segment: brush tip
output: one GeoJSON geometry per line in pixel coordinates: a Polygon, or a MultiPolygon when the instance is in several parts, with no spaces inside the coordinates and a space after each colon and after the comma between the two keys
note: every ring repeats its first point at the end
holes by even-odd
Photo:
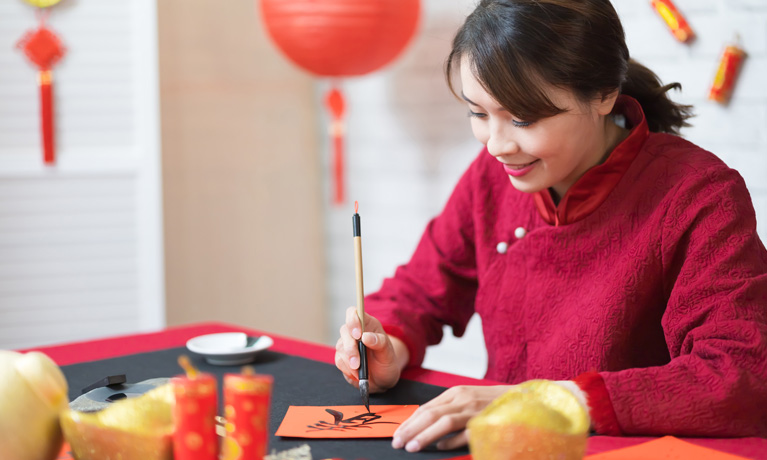
{"type": "Polygon", "coordinates": [[[359,388],[363,403],[365,406],[368,413],[370,412],[369,401],[369,383],[367,379],[362,379],[359,383],[359,388]]]}

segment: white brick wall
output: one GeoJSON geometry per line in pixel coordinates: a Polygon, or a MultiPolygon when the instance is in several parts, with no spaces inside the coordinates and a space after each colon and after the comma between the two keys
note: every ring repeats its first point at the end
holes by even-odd
{"type": "MultiPolygon", "coordinates": [[[[347,152],[349,204],[339,208],[328,205],[326,211],[329,324],[330,337],[337,337],[345,308],[355,303],[351,218],[354,200],[359,200],[363,229],[363,250],[366,292],[377,291],[384,277],[391,275],[397,265],[407,262],[428,220],[440,211],[460,175],[479,150],[479,145],[472,137],[464,106],[453,99],[442,79],[442,65],[455,30],[473,7],[474,0],[423,0],[423,19],[418,37],[395,64],[372,76],[344,82],[349,108],[347,152]]],[[[697,115],[692,126],[683,133],[688,139],[714,152],[743,175],[753,196],[763,240],[767,240],[767,56],[767,0],[674,0],[699,37],[690,45],[680,44],[671,35],[646,0],[613,0],[624,23],[631,55],[657,72],[665,82],[677,81],[683,84],[683,93],[674,93],[674,99],[695,105],[697,115]],[[738,33],[749,55],[729,107],[722,107],[705,99],[723,47],[738,33]]],[[[428,351],[425,366],[473,376],[483,376],[487,360],[479,322],[475,317],[463,339],[454,339],[447,330],[444,342],[428,351]]]]}

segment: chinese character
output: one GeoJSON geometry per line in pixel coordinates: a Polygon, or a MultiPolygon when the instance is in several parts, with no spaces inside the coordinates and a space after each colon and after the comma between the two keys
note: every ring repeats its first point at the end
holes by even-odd
{"type": "Polygon", "coordinates": [[[320,421],[312,425],[306,425],[310,429],[306,432],[323,431],[339,431],[343,432],[354,431],[361,428],[371,429],[371,425],[382,424],[398,424],[397,422],[375,421],[383,417],[374,413],[365,413],[346,419],[343,418],[343,413],[332,409],[326,409],[324,410],[335,418],[333,422],[320,421]]]}

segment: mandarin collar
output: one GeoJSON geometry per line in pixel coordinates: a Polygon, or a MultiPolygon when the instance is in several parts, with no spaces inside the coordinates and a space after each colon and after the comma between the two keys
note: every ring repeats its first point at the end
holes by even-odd
{"type": "Polygon", "coordinates": [[[629,135],[622,142],[617,145],[604,162],[591,168],[569,188],[558,205],[555,205],[549,189],[544,190],[534,193],[534,203],[541,216],[548,224],[557,226],[570,224],[588,216],[600,206],[617,185],[638,154],[649,134],[649,128],[641,106],[637,100],[627,95],[620,95],[617,99],[612,114],[622,114],[626,119],[627,125],[632,127],[629,135]]]}

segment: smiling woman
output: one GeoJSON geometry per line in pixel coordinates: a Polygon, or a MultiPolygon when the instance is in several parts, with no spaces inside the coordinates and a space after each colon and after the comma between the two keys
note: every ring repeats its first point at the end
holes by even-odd
{"type": "Polygon", "coordinates": [[[617,126],[609,116],[618,96],[617,90],[607,95],[584,102],[580,101],[572,92],[551,86],[545,91],[545,96],[563,111],[555,115],[540,118],[536,121],[521,121],[486,91],[473,72],[474,67],[470,57],[465,55],[461,60],[462,97],[470,106],[471,124],[475,137],[487,147],[488,152],[502,163],[515,188],[523,192],[532,193],[551,188],[554,201],[559,200],[576,181],[592,166],[602,163],[616,146],[628,136],[630,130],[617,126]]]}
{"type": "Polygon", "coordinates": [[[439,448],[449,449],[467,443],[466,422],[515,384],[542,379],[571,393],[588,412],[593,430],[606,435],[766,436],[767,424],[761,409],[767,402],[767,315],[763,307],[767,294],[767,251],[757,235],[754,211],[743,178],[711,153],[677,136],[692,110],[671,100],[666,93],[678,84],[663,85],[651,71],[630,59],[619,19],[609,0],[482,0],[457,33],[445,68],[449,87],[468,105],[473,135],[485,145],[456,186],[442,213],[429,223],[412,258],[366,300],[365,333],[351,308],[336,345],[336,364],[349,382],[356,386],[357,339],[367,345],[371,391],[384,391],[397,383],[402,368],[421,364],[426,346],[440,342],[445,324],[459,337],[475,311],[481,317],[488,356],[487,377],[505,385],[451,388],[419,409],[395,432],[393,447],[415,452],[436,441],[439,448]]]}

